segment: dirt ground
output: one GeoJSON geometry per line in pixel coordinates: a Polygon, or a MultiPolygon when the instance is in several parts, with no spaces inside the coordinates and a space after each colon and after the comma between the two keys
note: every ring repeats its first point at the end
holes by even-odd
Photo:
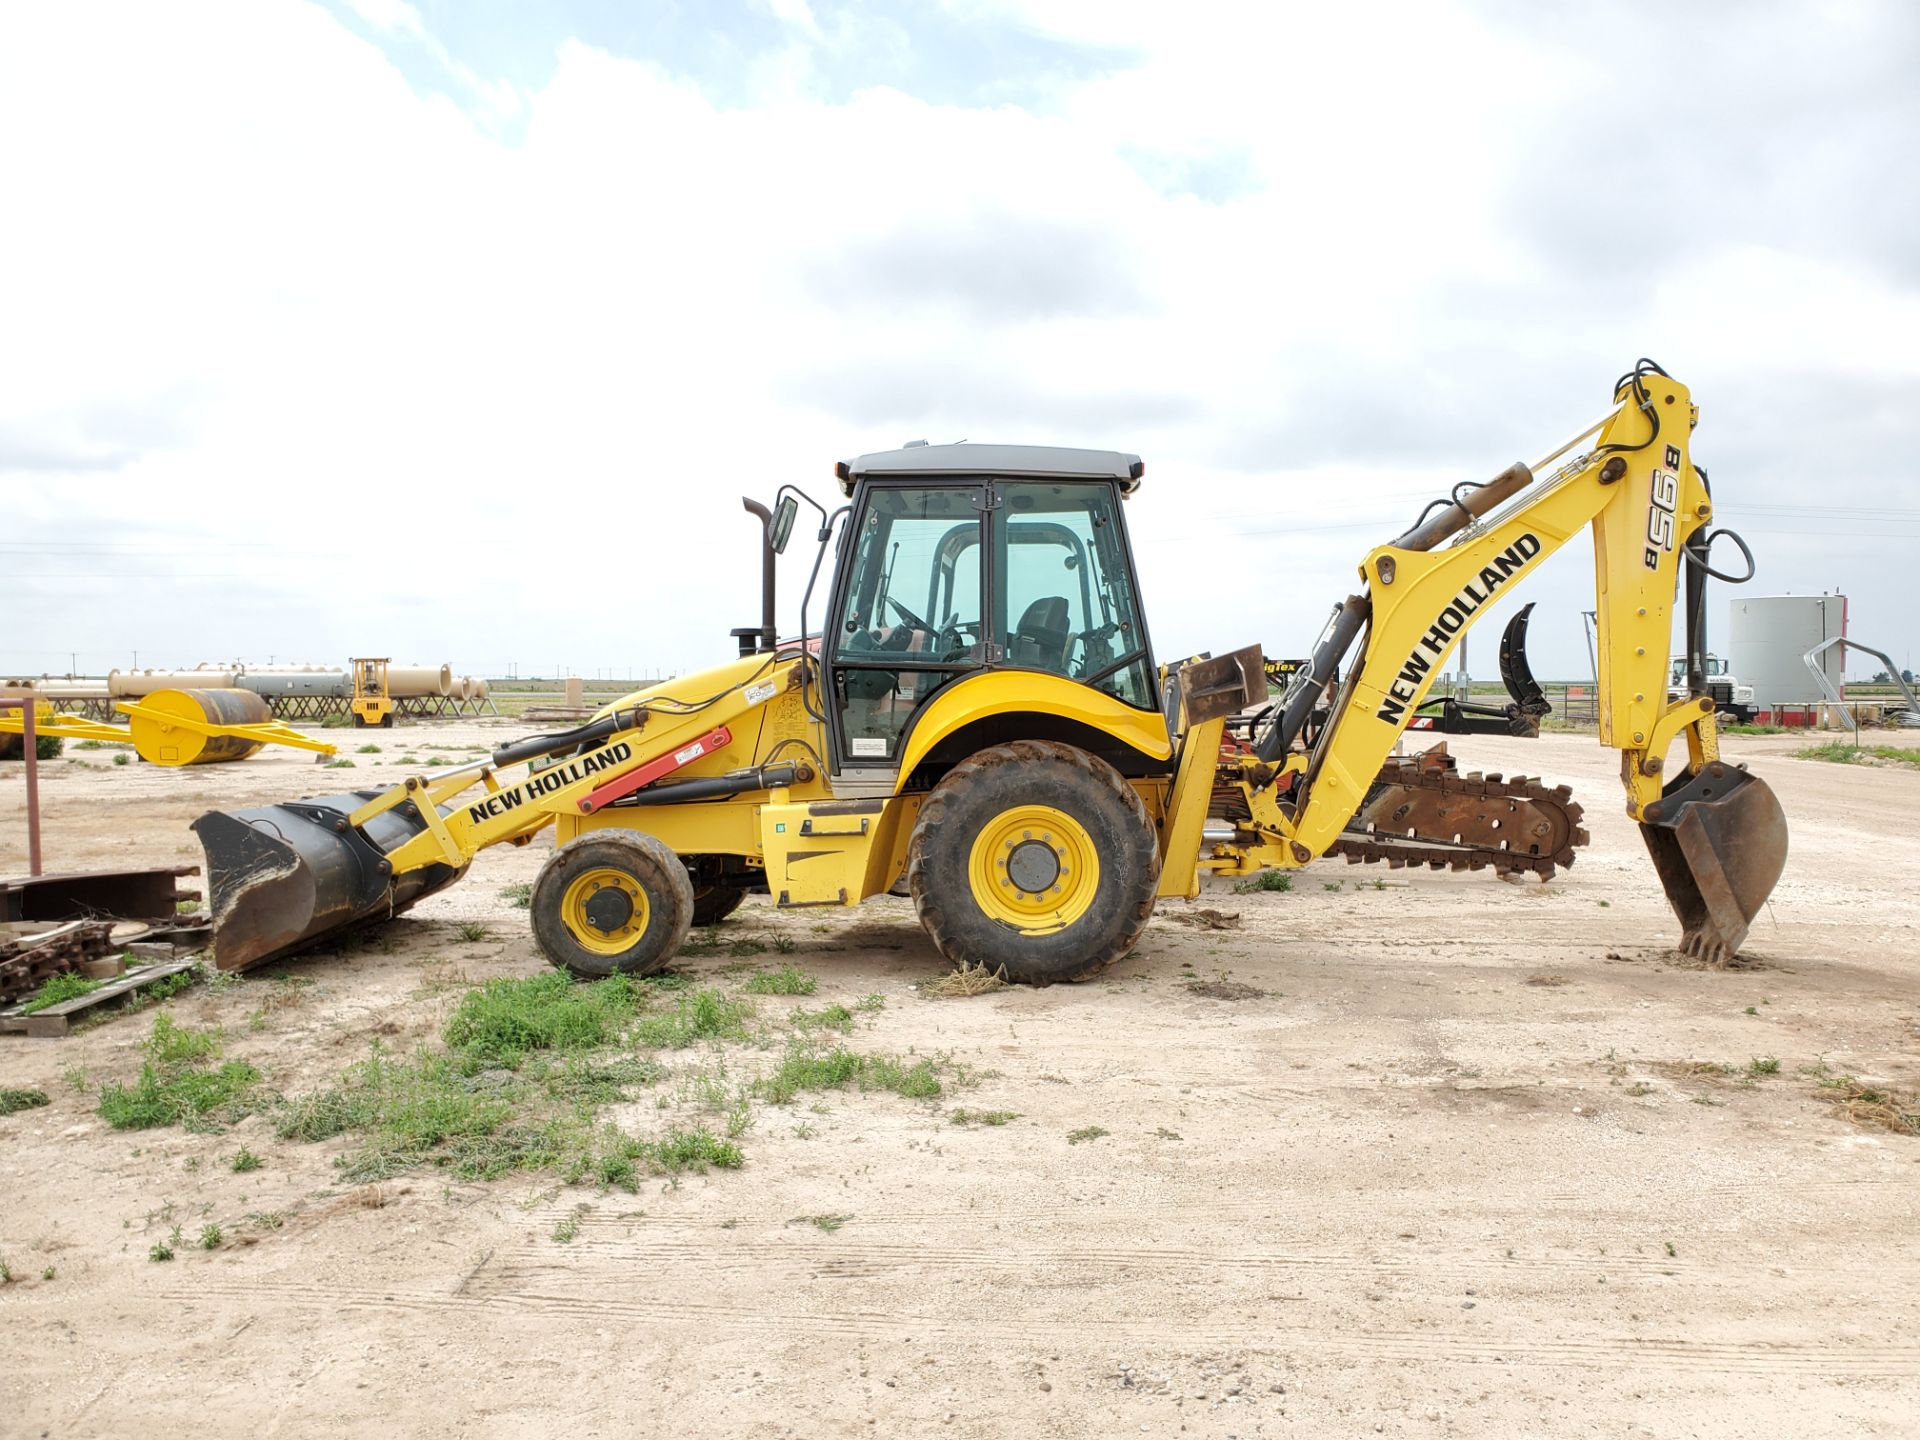
{"type": "MultiPolygon", "coordinates": [[[[791,1006],[884,997],[847,1044],[971,1067],[935,1101],[837,1091],[754,1108],[744,1168],[644,1183],[638,1196],[540,1178],[456,1184],[431,1171],[356,1189],[332,1164],[345,1142],[284,1142],[260,1115],[223,1134],[110,1131],[94,1112],[96,1086],[135,1074],[151,1011],[56,1042],[0,1035],[0,1084],[44,1087],[53,1103],[1,1119],[0,1434],[612,1436],[1911,1436],[1920,1403],[1920,1140],[1848,1123],[1807,1069],[1920,1088],[1920,772],[1792,760],[1797,738],[1731,739],[1778,790],[1792,826],[1792,859],[1738,969],[1711,972],[1676,962],[1672,918],[1620,801],[1614,757],[1585,736],[1453,742],[1469,765],[1571,782],[1587,804],[1593,845],[1551,885],[1320,863],[1285,893],[1211,893],[1198,904],[1240,916],[1238,929],[1204,930],[1164,905],[1136,954],[1094,984],[936,1000],[920,989],[941,967],[901,899],[822,919],[748,903],[723,933],[792,944],[818,995],[757,1001],[771,1031],[791,1006]],[[960,1109],[1017,1112],[1004,1126],[954,1124],[960,1109]],[[148,1256],[175,1224],[189,1239],[170,1264],[148,1256]],[[213,1252],[189,1243],[209,1219],[229,1238],[213,1252]],[[265,1164],[240,1175],[227,1162],[244,1144],[265,1164]]],[[[544,969],[505,886],[532,878],[546,850],[483,853],[465,882],[387,929],[390,942],[284,966],[308,985],[264,975],[166,1002],[179,1023],[223,1027],[229,1049],[287,1094],[326,1084],[370,1045],[429,1043],[465,983],[544,969]]],[[[293,751],[189,771],[110,766],[101,751],[46,766],[43,793],[52,868],[197,861],[187,823],[203,810],[392,780],[401,754],[453,756],[521,729],[469,723],[398,731],[351,771],[322,771],[293,751]]],[[[671,1068],[749,1075],[773,1062],[778,1040],[662,1056],[671,1068]]],[[[20,766],[0,766],[0,872],[25,869],[20,766]]],[[[637,1135],[659,1130],[688,1102],[670,1079],[612,1117],[637,1135]]],[[[698,982],[738,991],[747,967],[719,952],[682,962],[698,982]]]]}

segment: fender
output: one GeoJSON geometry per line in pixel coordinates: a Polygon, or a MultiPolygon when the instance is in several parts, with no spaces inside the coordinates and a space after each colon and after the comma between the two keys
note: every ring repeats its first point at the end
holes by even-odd
{"type": "Polygon", "coordinates": [[[1059,716],[1087,725],[1157,761],[1171,760],[1173,748],[1164,717],[1157,711],[1141,711],[1116,698],[1061,676],[1033,670],[995,669],[973,674],[942,689],[915,717],[902,752],[895,794],[940,739],[971,723],[997,715],[1027,711],[1059,716]]]}

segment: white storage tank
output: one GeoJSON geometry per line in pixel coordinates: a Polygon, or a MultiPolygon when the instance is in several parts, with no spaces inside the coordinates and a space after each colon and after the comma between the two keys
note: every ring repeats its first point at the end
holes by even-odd
{"type": "MultiPolygon", "coordinates": [[[[1847,600],[1840,594],[1747,596],[1731,602],[1728,661],[1737,683],[1753,686],[1755,704],[1773,723],[1811,723],[1814,708],[1828,701],[1804,660],[1807,652],[1824,641],[1845,635],[1847,600]]],[[[1833,646],[1821,656],[1823,668],[1837,692],[1842,684],[1843,646],[1833,646]]]]}

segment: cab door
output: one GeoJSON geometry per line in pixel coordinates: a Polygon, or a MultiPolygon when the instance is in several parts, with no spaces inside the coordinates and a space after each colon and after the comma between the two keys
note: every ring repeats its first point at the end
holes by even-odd
{"type": "Polygon", "coordinates": [[[914,713],[943,686],[990,661],[983,596],[987,594],[987,516],[992,490],[981,481],[936,480],[923,483],[869,482],[852,518],[823,645],[834,768],[840,778],[890,780],[897,771],[902,737],[914,713]]]}

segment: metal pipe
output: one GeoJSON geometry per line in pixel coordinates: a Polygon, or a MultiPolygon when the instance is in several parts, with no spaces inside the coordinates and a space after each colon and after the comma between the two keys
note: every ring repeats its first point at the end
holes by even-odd
{"type": "Polygon", "coordinates": [[[1311,713],[1318,694],[1333,674],[1370,616],[1371,602],[1366,596],[1350,595],[1346,599],[1314,652],[1308,667],[1296,676],[1284,700],[1281,715],[1257,745],[1258,757],[1271,763],[1284,757],[1311,713]]]}
{"type": "Polygon", "coordinates": [[[776,595],[775,590],[776,554],[773,548],[771,532],[772,512],[764,505],[749,497],[742,497],[743,509],[759,518],[762,526],[762,618],[759,651],[773,650],[777,640],[776,595]]]}
{"type": "Polygon", "coordinates": [[[673,783],[658,783],[635,792],[629,797],[614,804],[653,805],[723,797],[806,782],[814,777],[811,767],[799,762],[783,762],[713,777],[705,777],[673,783]]]}
{"type": "Polygon", "coordinates": [[[1393,548],[1422,551],[1430,550],[1532,483],[1534,478],[1532,470],[1523,462],[1516,462],[1493,479],[1467,492],[1463,500],[1458,500],[1390,542],[1393,548]]]}
{"type": "Polygon", "coordinates": [[[644,723],[644,711],[637,706],[605,717],[568,731],[529,737],[494,750],[489,762],[496,767],[503,767],[569,749],[596,740],[604,739],[624,729],[637,728],[644,723]]]}
{"type": "Polygon", "coordinates": [[[23,715],[23,750],[28,828],[29,874],[38,877],[42,872],[42,862],[37,757],[36,713],[38,700],[31,696],[21,702],[23,715]]]}

